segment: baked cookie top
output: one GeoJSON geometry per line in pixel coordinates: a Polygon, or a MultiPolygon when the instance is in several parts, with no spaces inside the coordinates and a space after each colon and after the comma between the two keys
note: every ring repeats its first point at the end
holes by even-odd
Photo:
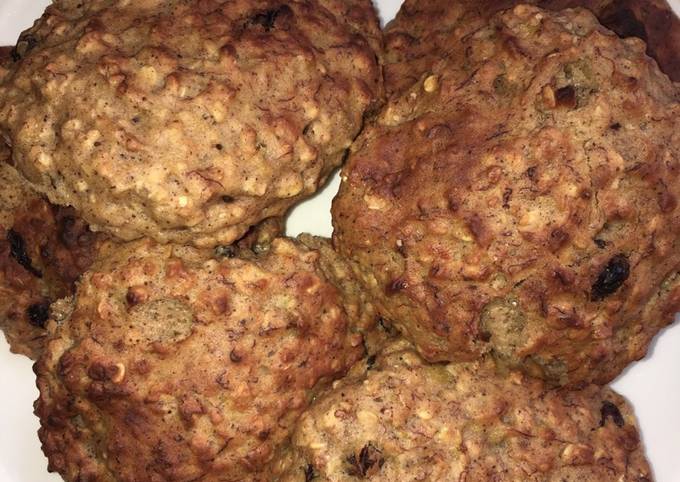
{"type": "Polygon", "coordinates": [[[368,126],[357,142],[342,175],[343,182],[333,205],[334,241],[342,253],[351,259],[380,312],[393,321],[430,361],[469,360],[490,352],[498,361],[561,384],[611,380],[631,361],[641,358],[654,334],[673,319],[680,306],[680,114],[678,90],[644,52],[644,44],[636,39],[622,39],[600,26],[594,16],[583,9],[554,13],[526,5],[497,15],[483,27],[450,43],[447,55],[409,89],[389,102],[374,124],[368,126]]]}
{"type": "Polygon", "coordinates": [[[228,245],[264,218],[282,215],[295,201],[314,193],[336,166],[359,131],[364,114],[375,105],[381,95],[382,77],[376,54],[381,42],[377,16],[369,0],[232,1],[216,0],[149,0],[132,2],[56,0],[32,28],[22,34],[14,52],[15,60],[0,87],[0,131],[12,143],[15,166],[54,203],[74,206],[93,227],[127,240],[148,236],[162,242],[172,241],[203,246],[228,245]]]}

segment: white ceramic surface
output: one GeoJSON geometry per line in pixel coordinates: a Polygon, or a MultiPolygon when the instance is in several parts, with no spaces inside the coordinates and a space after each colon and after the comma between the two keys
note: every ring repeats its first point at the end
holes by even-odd
{"type": "MultiPolygon", "coordinates": [[[[680,369],[680,324],[676,323],[658,338],[646,359],[632,366],[614,383],[614,387],[628,398],[634,405],[642,430],[643,439],[658,482],[680,482],[680,376],[676,370],[680,369]]],[[[32,412],[32,405],[37,395],[30,361],[24,357],[10,354],[4,337],[0,336],[0,482],[56,482],[62,480],[57,476],[46,473],[46,460],[42,454],[36,433],[39,424],[32,412]]],[[[339,184],[337,175],[320,194],[296,208],[289,218],[288,233],[294,235],[304,231],[327,236],[331,233],[330,204],[339,184]]],[[[0,0],[0,46],[13,44],[21,31],[30,26],[33,20],[39,16],[49,0],[0,0]]],[[[382,19],[386,21],[392,18],[400,5],[400,0],[377,0],[382,19]]],[[[680,0],[670,0],[676,12],[680,12],[680,0]]]]}

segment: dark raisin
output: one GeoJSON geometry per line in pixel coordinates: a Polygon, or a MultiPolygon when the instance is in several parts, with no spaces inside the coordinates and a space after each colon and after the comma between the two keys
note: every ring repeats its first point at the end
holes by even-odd
{"type": "Polygon", "coordinates": [[[601,300],[617,291],[629,277],[630,267],[628,260],[624,254],[618,254],[611,259],[604,268],[593,285],[592,284],[591,299],[597,301],[601,300]]]}
{"type": "Polygon", "coordinates": [[[511,199],[513,191],[511,188],[507,188],[504,190],[503,197],[503,202],[502,206],[505,210],[509,208],[509,203],[511,199]]]}
{"type": "Polygon", "coordinates": [[[235,200],[234,197],[227,195],[223,195],[221,198],[221,200],[225,203],[231,203],[235,200]]]}
{"type": "Polygon", "coordinates": [[[223,150],[223,145],[220,143],[216,144],[215,145],[215,149],[219,150],[219,151],[223,150]]]}
{"type": "Polygon", "coordinates": [[[105,381],[107,378],[106,367],[100,363],[94,363],[88,368],[87,372],[88,376],[93,380],[100,381],[105,381]]]}
{"type": "Polygon", "coordinates": [[[42,278],[42,272],[33,266],[30,256],[27,254],[25,242],[22,236],[11,228],[7,233],[7,240],[10,245],[10,253],[17,263],[33,275],[39,278],[42,278]]]}
{"type": "Polygon", "coordinates": [[[28,319],[32,325],[41,328],[45,328],[46,323],[49,318],[49,311],[50,305],[49,301],[44,301],[37,303],[33,304],[28,307],[26,312],[28,319]]]}
{"type": "Polygon", "coordinates": [[[238,352],[234,349],[232,349],[229,356],[231,361],[234,363],[238,363],[242,361],[242,356],[238,354],[238,352]]]}
{"type": "Polygon", "coordinates": [[[214,251],[215,252],[215,256],[225,258],[234,258],[236,255],[236,250],[233,246],[229,245],[230,246],[217,246],[214,251]]]}
{"type": "MultiPolygon", "coordinates": [[[[637,37],[643,40],[647,41],[647,33],[644,24],[639,21],[632,10],[618,6],[616,9],[609,14],[605,14],[601,20],[602,24],[606,27],[612,30],[621,37],[637,37]]],[[[612,7],[614,7],[617,2],[613,3],[612,7]]]]}
{"type": "Polygon", "coordinates": [[[607,242],[601,239],[596,239],[598,238],[594,239],[594,243],[596,244],[598,248],[603,249],[605,249],[607,245],[607,242]]]}
{"type": "Polygon", "coordinates": [[[252,25],[256,25],[262,27],[267,32],[274,28],[277,20],[280,16],[293,14],[289,6],[285,5],[281,5],[281,6],[258,13],[251,17],[250,22],[252,25]]]}
{"type": "Polygon", "coordinates": [[[537,168],[536,166],[532,166],[528,168],[526,172],[527,175],[532,181],[535,180],[537,168]]]}
{"type": "Polygon", "coordinates": [[[382,452],[369,442],[361,449],[358,455],[352,453],[346,460],[349,465],[347,472],[349,475],[359,477],[364,477],[375,474],[384,464],[384,459],[382,456],[382,452]]]}
{"type": "Polygon", "coordinates": [[[367,370],[368,368],[370,370],[375,364],[376,360],[376,356],[375,354],[368,357],[366,362],[367,366],[367,370]]]}
{"type": "Polygon", "coordinates": [[[618,427],[623,427],[625,423],[624,419],[618,407],[614,404],[608,401],[604,401],[601,407],[601,417],[600,426],[603,427],[609,417],[618,427]]]}
{"type": "Polygon", "coordinates": [[[129,306],[135,306],[141,303],[144,299],[144,298],[141,292],[133,287],[129,287],[126,294],[126,301],[129,306]]]}
{"type": "Polygon", "coordinates": [[[621,125],[619,122],[615,122],[610,125],[609,128],[616,131],[620,130],[622,126],[621,125]]]}
{"type": "Polygon", "coordinates": [[[576,106],[576,92],[572,86],[566,86],[561,88],[559,88],[555,93],[556,106],[560,107],[564,107],[572,109],[576,106]]]}
{"type": "Polygon", "coordinates": [[[398,278],[389,283],[385,290],[387,295],[392,295],[406,288],[408,285],[406,281],[400,278],[398,278]]]}
{"type": "Polygon", "coordinates": [[[397,331],[394,327],[390,321],[382,317],[378,317],[377,322],[380,328],[384,331],[389,335],[391,336],[395,336],[397,335],[397,331]]]}
{"type": "Polygon", "coordinates": [[[552,249],[555,250],[559,249],[561,246],[569,240],[569,234],[561,228],[556,228],[551,231],[550,238],[550,244],[552,249]]]}
{"type": "Polygon", "coordinates": [[[304,468],[305,482],[309,482],[313,480],[313,479],[317,477],[313,464],[309,464],[304,468]]]}

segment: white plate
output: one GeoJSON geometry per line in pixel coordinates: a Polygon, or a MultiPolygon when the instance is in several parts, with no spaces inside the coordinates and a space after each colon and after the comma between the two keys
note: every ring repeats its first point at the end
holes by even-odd
{"type": "MultiPolygon", "coordinates": [[[[667,329],[657,340],[646,359],[632,366],[614,383],[614,387],[633,403],[641,426],[644,442],[658,482],[680,482],[680,377],[677,372],[680,367],[680,324],[667,329]]],[[[46,473],[46,460],[42,454],[37,436],[38,422],[32,412],[32,405],[37,396],[31,362],[24,357],[10,354],[4,337],[0,336],[0,473],[0,482],[23,482],[60,481],[60,477],[46,473]]],[[[339,185],[337,176],[320,194],[296,208],[289,218],[288,231],[292,236],[305,231],[320,235],[331,235],[330,202],[339,185]]],[[[30,26],[48,4],[49,0],[0,0],[0,45],[12,45],[21,31],[30,26]]],[[[398,9],[401,0],[377,0],[383,21],[391,19],[398,9]]],[[[680,12],[680,0],[670,0],[676,12],[680,12]]]]}

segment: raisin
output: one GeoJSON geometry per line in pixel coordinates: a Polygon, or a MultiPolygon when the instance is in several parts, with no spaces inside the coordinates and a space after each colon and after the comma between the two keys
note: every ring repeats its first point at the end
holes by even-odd
{"type": "Polygon", "coordinates": [[[598,238],[594,239],[594,243],[596,244],[598,248],[603,249],[605,249],[607,245],[607,242],[601,239],[596,239],[598,238]]]}
{"type": "Polygon", "coordinates": [[[374,446],[370,441],[361,449],[358,455],[352,453],[346,460],[350,467],[347,470],[348,475],[359,477],[364,477],[375,474],[384,464],[384,459],[381,451],[374,446]]]}
{"type": "Polygon", "coordinates": [[[288,15],[293,13],[289,6],[285,5],[281,5],[281,6],[258,13],[251,17],[250,22],[251,24],[260,26],[267,32],[274,28],[276,23],[277,18],[285,14],[288,15]]]}
{"type": "Polygon", "coordinates": [[[504,191],[503,196],[503,202],[502,207],[505,209],[509,209],[509,203],[511,199],[513,192],[514,191],[510,188],[506,188],[504,191]]]}
{"type": "Polygon", "coordinates": [[[608,417],[619,427],[623,427],[625,423],[624,419],[620,412],[619,408],[613,403],[608,401],[604,401],[600,410],[601,416],[600,427],[604,426],[608,417]]]}
{"type": "Polygon", "coordinates": [[[221,198],[222,202],[223,202],[226,204],[232,203],[235,200],[234,197],[226,195],[223,195],[221,198]]]}
{"type": "Polygon", "coordinates": [[[396,336],[398,333],[396,329],[390,321],[380,316],[377,319],[378,326],[386,333],[390,336],[396,336]]]}
{"type": "Polygon", "coordinates": [[[127,304],[131,307],[135,306],[143,302],[145,298],[142,292],[137,288],[133,287],[129,287],[126,293],[126,300],[127,304]]]}
{"type": "Polygon", "coordinates": [[[576,108],[576,92],[572,86],[566,86],[558,89],[555,94],[556,105],[560,107],[565,107],[571,109],[576,108]]]}
{"type": "Polygon", "coordinates": [[[42,272],[34,267],[32,264],[32,260],[26,251],[26,245],[22,236],[11,228],[7,233],[7,240],[10,245],[10,254],[16,261],[20,265],[29,272],[38,278],[42,278],[42,272]]]}
{"type": "Polygon", "coordinates": [[[376,356],[375,354],[368,357],[366,362],[367,366],[367,370],[368,368],[370,370],[375,364],[376,360],[376,356]]]}
{"type": "Polygon", "coordinates": [[[49,301],[44,301],[37,303],[33,304],[28,307],[26,312],[28,319],[32,325],[41,328],[45,328],[46,323],[49,318],[49,311],[50,305],[49,301]]]}
{"type": "Polygon", "coordinates": [[[569,234],[561,228],[556,228],[551,231],[550,238],[550,245],[553,250],[557,250],[569,240],[569,234]]]}
{"type": "Polygon", "coordinates": [[[243,357],[235,350],[237,349],[232,349],[229,355],[230,359],[233,363],[239,363],[241,362],[243,357]]]}
{"type": "Polygon", "coordinates": [[[407,282],[402,279],[398,278],[389,283],[385,290],[387,295],[393,295],[404,289],[408,286],[407,282]]]}
{"type": "Polygon", "coordinates": [[[309,464],[304,468],[305,482],[309,482],[313,480],[313,479],[317,477],[313,464],[309,464]]]}
{"type": "Polygon", "coordinates": [[[533,181],[535,180],[536,176],[537,167],[536,166],[532,166],[528,168],[526,172],[527,176],[533,181]]]}
{"type": "Polygon", "coordinates": [[[591,299],[597,301],[601,300],[617,291],[629,277],[630,267],[628,260],[624,254],[618,254],[611,259],[604,268],[593,285],[592,284],[591,299]]]}

